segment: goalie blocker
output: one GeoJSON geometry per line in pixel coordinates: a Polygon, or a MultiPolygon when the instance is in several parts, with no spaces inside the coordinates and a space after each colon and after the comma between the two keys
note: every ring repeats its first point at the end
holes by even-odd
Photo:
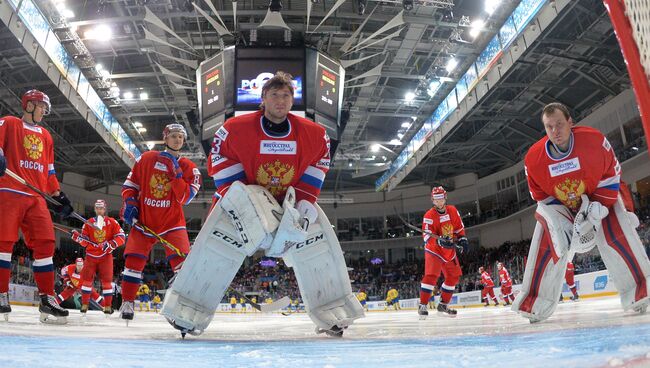
{"type": "MultiPolygon", "coordinates": [[[[262,187],[235,182],[209,215],[178,275],[167,292],[161,313],[179,330],[197,335],[203,332],[212,319],[220,301],[246,256],[252,255],[260,248],[269,249],[276,233],[282,233],[278,227],[297,225],[291,224],[280,225],[278,218],[284,211],[268,191],[262,187]]],[[[319,207],[319,219],[310,226],[304,241],[296,241],[294,246],[285,255],[285,262],[294,268],[303,299],[310,316],[319,328],[326,330],[346,328],[355,319],[363,316],[363,309],[352,293],[347,270],[340,246],[327,218],[319,207]]]]}
{"type": "Polygon", "coordinates": [[[560,205],[546,205],[539,203],[535,216],[538,221],[535,228],[528,256],[521,292],[513,303],[512,310],[518,312],[533,322],[543,321],[552,315],[558,303],[568,260],[572,259],[574,254],[586,252],[596,246],[609,272],[610,277],[619,293],[623,309],[644,313],[650,301],[648,294],[648,285],[650,281],[650,263],[635,229],[638,224],[635,214],[626,211],[620,196],[608,212],[601,213],[605,217],[595,226],[585,226],[583,211],[589,207],[589,199],[583,195],[583,202],[576,220],[560,205]],[[582,228],[584,233],[578,234],[582,228]]]}

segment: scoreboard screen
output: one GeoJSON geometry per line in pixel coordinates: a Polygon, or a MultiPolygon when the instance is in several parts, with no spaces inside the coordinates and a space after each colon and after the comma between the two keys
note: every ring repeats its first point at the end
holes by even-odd
{"type": "Polygon", "coordinates": [[[225,109],[225,83],[223,63],[223,59],[220,54],[203,65],[200,74],[200,79],[201,116],[204,121],[224,111],[225,109]]]}
{"type": "Polygon", "coordinates": [[[317,67],[315,105],[315,110],[320,113],[337,121],[338,120],[340,91],[341,85],[339,69],[339,65],[322,55],[319,55],[317,67]]]}

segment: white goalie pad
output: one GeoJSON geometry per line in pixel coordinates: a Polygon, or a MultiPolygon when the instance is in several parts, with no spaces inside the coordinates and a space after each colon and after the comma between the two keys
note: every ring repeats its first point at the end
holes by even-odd
{"type": "Polygon", "coordinates": [[[552,246],[551,250],[554,261],[562,257],[570,248],[573,231],[573,216],[570,211],[566,206],[560,204],[554,205],[547,205],[538,201],[535,217],[540,225],[547,227],[550,238],[552,242],[552,246]]]}
{"type": "Polygon", "coordinates": [[[633,221],[624,207],[621,196],[611,208],[607,217],[603,220],[602,225],[596,236],[596,244],[606,267],[613,282],[620,295],[622,307],[626,310],[632,310],[644,313],[650,302],[648,286],[650,282],[650,262],[636,230],[633,221]]]}
{"type": "Polygon", "coordinates": [[[237,232],[230,220],[221,207],[215,206],[198,235],[181,269],[165,295],[163,306],[160,313],[166,317],[169,321],[196,334],[202,333],[207,327],[211,321],[218,305],[226,290],[234,278],[249,251],[239,237],[237,232]]]}
{"type": "MultiPolygon", "coordinates": [[[[533,322],[538,322],[546,319],[552,315],[558,303],[568,260],[573,258],[574,253],[566,249],[555,259],[553,253],[555,248],[551,241],[552,237],[543,222],[538,221],[533,234],[525,269],[521,292],[513,303],[512,309],[533,322]]],[[[562,234],[557,234],[556,238],[563,236],[566,232],[562,234]]],[[[569,240],[564,240],[565,245],[569,240]]]]}
{"type": "Polygon", "coordinates": [[[286,193],[283,203],[283,215],[276,233],[271,245],[269,249],[266,250],[265,255],[271,257],[281,257],[287,249],[297,244],[305,241],[307,236],[307,232],[301,224],[301,217],[299,212],[295,208],[295,190],[293,187],[289,187],[286,193]]]}
{"type": "Polygon", "coordinates": [[[217,205],[221,207],[226,213],[232,222],[240,238],[249,252],[247,255],[252,255],[261,246],[267,249],[273,238],[274,233],[279,225],[279,218],[274,217],[274,213],[278,214],[282,214],[282,208],[268,190],[263,187],[256,185],[245,185],[237,180],[231,186],[227,192],[217,205]]]}
{"type": "Polygon", "coordinates": [[[318,212],[318,218],[316,222],[310,225],[306,239],[287,250],[283,258],[288,267],[293,267],[304,304],[311,319],[320,329],[329,330],[336,326],[342,329],[348,327],[355,320],[364,316],[364,310],[352,292],[347,268],[339,242],[325,214],[319,206],[315,205],[318,212]]]}

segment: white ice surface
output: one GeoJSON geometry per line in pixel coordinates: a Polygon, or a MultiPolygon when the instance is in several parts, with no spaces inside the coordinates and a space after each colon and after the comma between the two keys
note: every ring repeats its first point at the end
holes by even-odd
{"type": "Polygon", "coordinates": [[[313,324],[304,313],[285,316],[278,314],[217,314],[213,322],[203,335],[196,337],[188,335],[185,341],[162,317],[154,313],[138,313],[128,327],[115,314],[108,319],[99,312],[90,311],[84,324],[78,311],[71,311],[68,325],[61,326],[40,324],[36,308],[14,306],[8,322],[0,321],[0,367],[90,367],[259,367],[406,367],[468,367],[487,366],[510,367],[588,367],[615,366],[620,363],[632,366],[631,359],[637,359],[635,367],[650,366],[650,314],[642,315],[623,312],[617,297],[563,303],[549,320],[535,325],[504,307],[459,309],[458,317],[453,319],[432,313],[427,320],[419,321],[416,311],[372,312],[349,328],[340,340],[315,334],[313,324]]]}

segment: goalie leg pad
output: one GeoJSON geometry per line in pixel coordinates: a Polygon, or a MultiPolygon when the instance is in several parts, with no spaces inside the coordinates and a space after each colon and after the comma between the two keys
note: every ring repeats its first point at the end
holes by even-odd
{"type": "Polygon", "coordinates": [[[282,258],[289,267],[293,267],[304,304],[309,316],[318,327],[325,330],[330,330],[335,326],[342,329],[348,327],[355,320],[364,316],[363,308],[352,292],[347,269],[340,245],[325,214],[317,204],[318,216],[316,223],[309,225],[308,234],[305,241],[297,244],[289,249],[282,258]]]}
{"type": "Polygon", "coordinates": [[[566,253],[570,248],[573,230],[573,216],[568,208],[563,205],[547,205],[540,202],[537,207],[535,217],[540,224],[547,230],[546,232],[550,238],[551,246],[550,250],[553,260],[556,261],[566,253]]]}
{"type": "Polygon", "coordinates": [[[282,208],[268,190],[263,187],[256,185],[245,185],[237,180],[231,186],[223,198],[217,204],[222,208],[230,219],[246,249],[249,256],[255,253],[260,246],[268,246],[273,239],[273,235],[279,225],[279,219],[274,216],[274,213],[281,214],[282,208]]]}
{"type": "Polygon", "coordinates": [[[220,207],[215,206],[198,235],[192,248],[181,269],[176,276],[175,280],[166,293],[162,309],[160,313],[175,325],[196,333],[200,333],[207,328],[213,317],[217,307],[226,290],[234,278],[241,265],[246,257],[246,251],[244,246],[229,218],[220,207]]]}
{"type": "Polygon", "coordinates": [[[533,233],[522,285],[521,292],[513,303],[512,309],[533,322],[538,322],[546,319],[552,315],[557,305],[561,291],[568,259],[573,256],[573,252],[567,251],[555,261],[552,255],[553,246],[549,230],[543,223],[538,222],[533,233]]]}
{"type": "Polygon", "coordinates": [[[650,285],[650,262],[634,226],[627,213],[620,197],[614,205],[608,216],[603,220],[603,225],[597,236],[598,249],[612,279],[619,293],[624,310],[632,309],[638,311],[644,310],[650,302],[648,291],[648,285],[650,285]]]}

